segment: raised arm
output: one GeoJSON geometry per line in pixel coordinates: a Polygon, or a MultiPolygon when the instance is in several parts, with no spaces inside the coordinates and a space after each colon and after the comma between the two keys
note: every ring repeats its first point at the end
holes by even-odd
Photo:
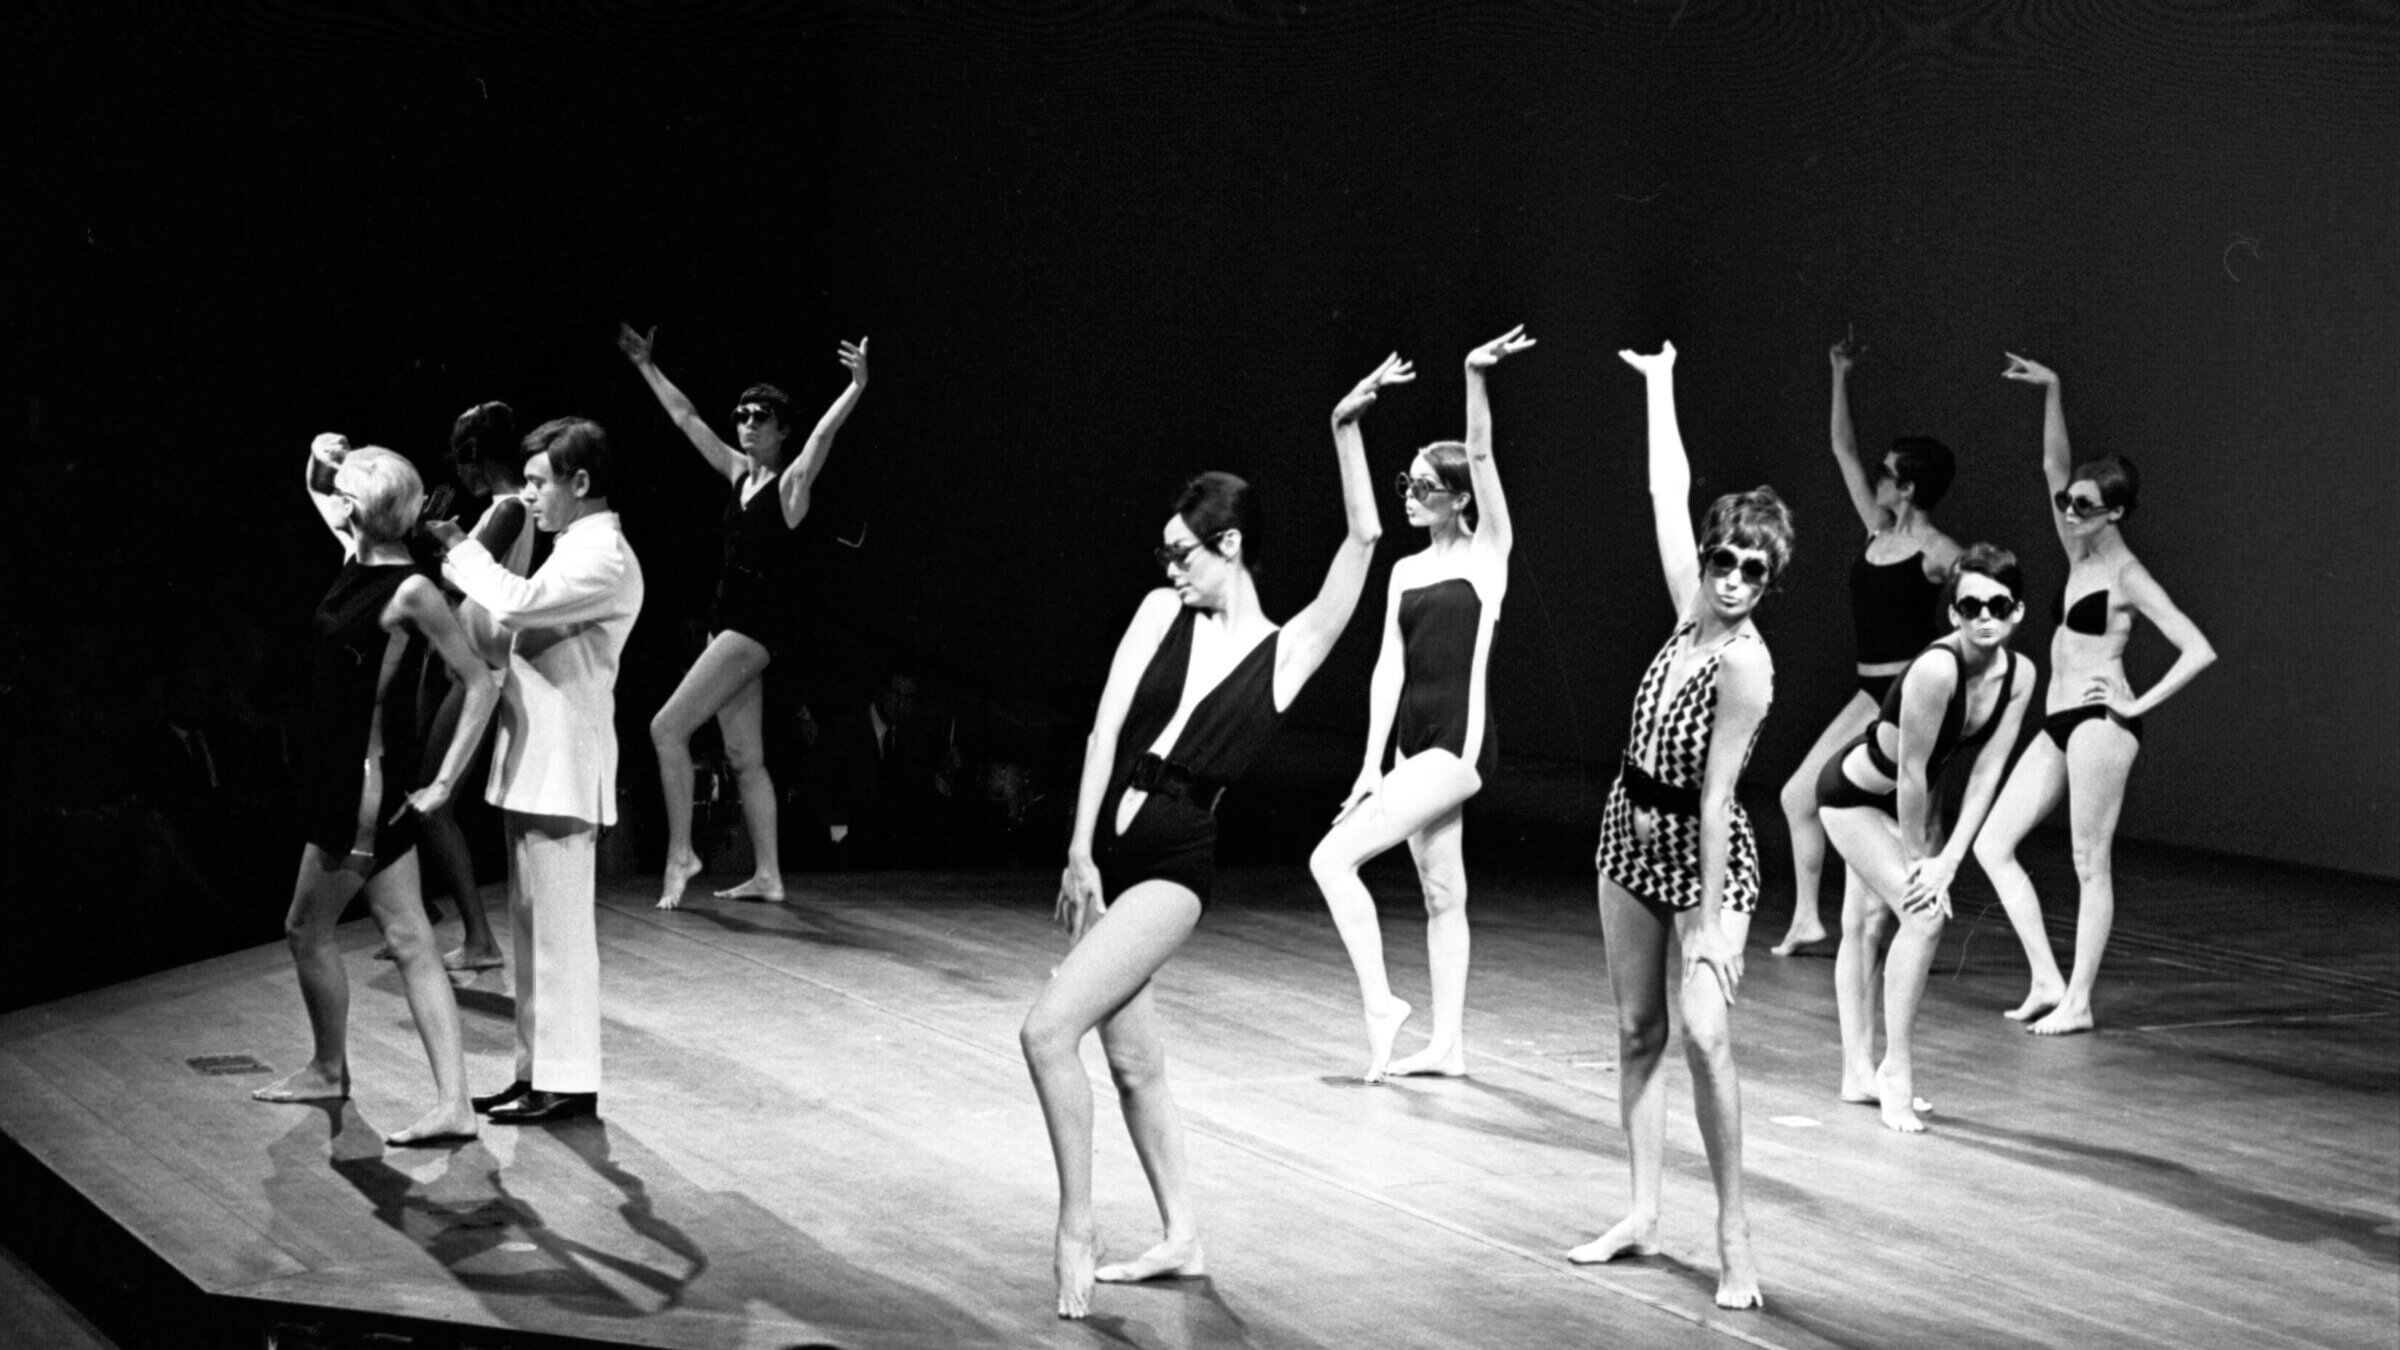
{"type": "Polygon", "coordinates": [[[1950,887],[1997,796],[2037,678],[2030,660],[2004,651],[2004,660],[2023,662],[2012,681],[2009,705],[1995,713],[2000,723],[1979,750],[1965,788],[1956,827],[1940,850],[1911,869],[1904,906],[1914,911],[1928,904],[1939,905],[1947,918],[1950,887]]]}
{"type": "Polygon", "coordinates": [[[422,813],[431,813],[448,802],[470,766],[501,692],[501,677],[476,654],[467,635],[432,581],[419,576],[406,580],[395,594],[387,621],[407,624],[426,637],[431,648],[459,680],[466,696],[449,744],[433,780],[408,795],[407,804],[422,813]]]}
{"type": "Polygon", "coordinates": [[[2195,623],[2176,606],[2147,570],[2137,561],[2126,566],[2120,574],[2127,599],[2136,612],[2147,618],[2178,651],[2177,660],[2146,692],[2115,708],[2122,716],[2140,717],[2164,702],[2216,660],[2216,651],[2195,623]]]}
{"type": "Polygon", "coordinates": [[[1504,359],[1530,348],[1537,341],[1523,335],[1523,324],[1471,351],[1465,359],[1467,457],[1480,520],[1476,533],[1477,541],[1486,542],[1505,559],[1513,542],[1513,528],[1492,451],[1492,422],[1485,379],[1492,367],[1504,359]]]}
{"type": "Polygon", "coordinates": [[[351,507],[337,493],[335,482],[339,467],[352,448],[346,437],[338,433],[322,433],[313,440],[307,465],[305,483],[312,504],[325,524],[348,553],[355,553],[356,537],[351,521],[351,507]]]}
{"type": "MultiPolygon", "coordinates": [[[[2010,364],[2003,373],[2004,377],[2042,387],[2046,393],[2043,438],[2043,471],[2049,491],[2054,494],[2067,489],[2072,471],[2072,454],[2064,417],[2060,378],[2055,371],[2037,362],[2013,353],[2005,353],[2010,364]]],[[[2070,523],[2054,511],[2051,518],[2064,546],[2069,543],[2070,523]]]]}
{"type": "Polygon", "coordinates": [[[1400,600],[1406,588],[1403,575],[1406,562],[1396,565],[1387,584],[1387,605],[1379,654],[1370,681],[1369,717],[1362,767],[1352,789],[1334,818],[1338,821],[1379,789],[1398,699],[1404,680],[1404,652],[1398,618],[1400,600]]]}
{"type": "Polygon", "coordinates": [[[1181,604],[1174,589],[1160,588],[1147,595],[1122,638],[1114,656],[1086,748],[1067,860],[1054,914],[1074,939],[1104,910],[1102,883],[1092,854],[1098,818],[1115,765],[1121,731],[1145,668],[1176,618],[1181,604]]]}
{"type": "Polygon", "coordinates": [[[703,421],[688,398],[661,372],[654,360],[656,326],[644,334],[621,322],[617,343],[622,353],[632,362],[671,419],[719,474],[735,482],[751,467],[749,457],[724,443],[703,421]]]}
{"type": "Polygon", "coordinates": [[[1690,510],[1691,473],[1676,414],[1672,373],[1677,354],[1672,342],[1665,342],[1657,354],[1641,354],[1628,349],[1619,351],[1620,358],[1645,376],[1647,392],[1648,475],[1656,537],[1669,598],[1679,617],[1686,615],[1698,595],[1699,567],[1690,510]]]}
{"type": "Polygon", "coordinates": [[[1883,529],[1887,523],[1875,502],[1874,484],[1861,461],[1850,405],[1847,377],[1863,348],[1847,336],[1829,349],[1831,387],[1829,436],[1831,448],[1856,513],[1870,534],[1883,529]]]}
{"type": "Polygon", "coordinates": [[[1727,1003],[1734,1003],[1742,970],[1741,952],[1721,925],[1724,892],[1731,866],[1733,815],[1740,774],[1773,699],[1773,667],[1763,643],[1742,640],[1728,645],[1718,663],[1716,704],[1708,758],[1704,770],[1699,814],[1702,898],[1689,926],[1681,927],[1687,980],[1704,964],[1715,973],[1727,1003]]]}
{"type": "Polygon", "coordinates": [[[1273,693],[1278,709],[1288,707],[1303,685],[1314,674],[1349,621],[1363,588],[1381,532],[1358,422],[1384,387],[1414,380],[1413,367],[1393,353],[1339,401],[1331,417],[1347,529],[1317,596],[1284,626],[1278,649],[1273,693]]]}
{"type": "Polygon", "coordinates": [[[778,489],[787,528],[796,528],[808,512],[813,484],[833,443],[834,437],[856,406],[867,383],[867,338],[862,337],[857,344],[840,343],[838,357],[851,374],[851,382],[822,416],[797,456],[789,462],[779,478],[778,489]]]}

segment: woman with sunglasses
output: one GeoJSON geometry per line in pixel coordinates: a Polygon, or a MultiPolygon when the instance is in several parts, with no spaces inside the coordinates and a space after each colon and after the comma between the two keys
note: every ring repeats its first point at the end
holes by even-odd
{"type": "Polygon", "coordinates": [[[685,887],[704,869],[690,842],[694,782],[689,740],[704,720],[716,717],[737,788],[756,863],[750,879],[716,895],[781,903],[784,893],[779,861],[777,803],[764,755],[762,674],[777,656],[792,654],[797,595],[790,536],[809,511],[813,487],[839,430],[855,408],[868,380],[867,339],[839,345],[838,358],[852,377],[795,454],[786,453],[792,426],[789,397],[774,385],[758,384],[744,390],[733,413],[739,449],[727,445],[712,432],[688,399],[655,364],[655,330],[643,334],[622,324],[617,344],[688,439],[735,490],[726,512],[723,564],[709,622],[712,639],[652,722],[651,735],[659,764],[669,837],[659,909],[677,908],[685,887]]]}
{"type": "Polygon", "coordinates": [[[2073,466],[2058,375],[2038,362],[2010,353],[2004,376],[2045,389],[2043,464],[2055,511],[2053,519],[2070,565],[2052,641],[2046,713],[2041,730],[2019,758],[1973,851],[2002,899],[2032,969],[2028,998],[2005,1015],[2043,1036],[2081,1032],[2093,1026],[2091,995],[2113,922],[2114,896],[2111,852],[2127,781],[2140,746],[2142,718],[2212,663],[2216,654],[2196,624],[2181,612],[2128,547],[2118,526],[2137,504],[2139,475],[2132,462],[2114,454],[2073,466]],[[2072,977],[2064,981],[2050,946],[2036,890],[2014,854],[2026,834],[2057,807],[2065,796],[2080,902],[2072,977]],[[2148,619],[2179,653],[2170,668],[2140,696],[2132,694],[2121,660],[2137,615],[2148,619]]]}
{"type": "Polygon", "coordinates": [[[1394,354],[1349,392],[1332,413],[1347,533],[1315,599],[1279,629],[1263,611],[1251,573],[1258,542],[1252,489],[1233,474],[1205,473],[1187,482],[1164,526],[1157,556],[1170,584],[1146,596],[1115,652],[1087,746],[1069,849],[1055,911],[1072,944],[1022,1024],[1020,1042],[1040,1100],[1058,1171],[1059,1201],[1054,1260],[1058,1316],[1079,1319],[1088,1313],[1093,1283],[1204,1275],[1205,1262],[1187,1186],[1181,1121],[1164,1075],[1164,1050],[1150,981],[1198,923],[1214,882],[1215,802],[1264,749],[1289,704],[1325,658],[1355,609],[1381,532],[1357,422],[1384,387],[1413,379],[1409,365],[1394,354]],[[1098,1027],[1128,1128],[1161,1214],[1164,1239],[1133,1261],[1100,1266],[1091,1202],[1092,1100],[1079,1046],[1098,1027]]]}
{"type": "Polygon", "coordinates": [[[1361,985],[1369,1054],[1364,1080],[1374,1084],[1390,1074],[1464,1075],[1463,1015],[1470,946],[1462,849],[1461,807],[1478,791],[1497,758],[1485,700],[1489,649],[1506,588],[1511,526],[1494,460],[1486,375],[1499,361],[1535,345],[1520,325],[1468,353],[1465,362],[1467,440],[1436,442],[1420,451],[1398,483],[1408,523],[1428,531],[1428,547],[1394,564],[1381,652],[1371,680],[1366,763],[1310,862],[1361,985]],[[1395,1036],[1412,1009],[1389,990],[1375,901],[1358,873],[1363,863],[1405,840],[1415,861],[1425,902],[1433,1020],[1432,1040],[1416,1054],[1389,1063],[1395,1036]],[[1382,769],[1387,747],[1396,761],[1388,774],[1382,769]]]}
{"type": "Polygon", "coordinates": [[[2033,664],[2006,646],[2022,615],[2022,575],[2014,554],[1981,542],[1965,550],[1946,587],[1956,632],[1926,648],[1886,693],[1877,721],[1826,763],[1816,790],[1824,831],[1846,864],[1842,933],[1835,970],[1842,1048],[1842,1100],[1879,1104],[1886,1127],[1908,1134],[1924,1130],[1914,1093],[1912,1030],[1944,923],[1951,915],[1950,886],[1995,799],[2035,681],[2033,664]],[[1934,788],[1946,763],[1971,751],[1974,757],[1955,832],[1943,838],[1934,788]],[[1896,915],[1899,926],[1885,958],[1883,996],[1887,1049],[1880,1066],[1873,1060],[1876,953],[1896,915]]]}
{"type": "Polygon", "coordinates": [[[1754,611],[1792,556],[1791,512],[1770,487],[1723,495],[1710,505],[1696,544],[1688,507],[1692,479],[1674,403],[1672,343],[1656,354],[1619,353],[1647,382],[1648,470],[1656,536],[1677,625],[1639,684],[1622,770],[1607,799],[1598,854],[1600,916],[1618,1018],[1620,1115],[1628,1141],[1633,1203],[1625,1217],[1600,1237],[1567,1253],[1571,1262],[1592,1263],[1656,1251],[1664,1149],[1665,1085],[1660,1071],[1669,1036],[1670,952],[1679,944],[1682,956],[1672,998],[1680,1007],[1698,1121],[1718,1199],[1719,1307],[1762,1307],[1743,1197],[1740,1097],[1730,1037],[1730,1013],[1742,971],[1742,952],[1760,883],[1755,835],[1734,791],[1772,700],[1773,662],[1753,623],[1754,611]]]}
{"type": "Polygon", "coordinates": [[[1793,918],[1773,953],[1782,957],[1828,936],[1819,909],[1826,840],[1818,815],[1817,787],[1826,763],[1870,726],[1894,681],[1916,655],[1947,630],[1940,617],[1940,596],[1947,573],[1959,554],[1959,544],[1932,524],[1930,514],[1954,478],[1955,459],[1946,444],[1928,437],[1901,437],[1877,462],[1862,463],[1849,402],[1847,377],[1862,349],[1847,338],[1831,347],[1831,446],[1850,498],[1868,534],[1864,550],[1852,563],[1848,581],[1856,641],[1857,686],[1783,786],[1780,798],[1790,837],[1795,881],[1793,918]]]}

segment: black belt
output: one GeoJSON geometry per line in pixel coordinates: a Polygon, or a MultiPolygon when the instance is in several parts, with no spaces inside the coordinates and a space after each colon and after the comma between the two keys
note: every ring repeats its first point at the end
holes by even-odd
{"type": "Polygon", "coordinates": [[[1197,773],[1184,764],[1145,752],[1133,762],[1128,785],[1156,796],[1185,799],[1212,813],[1227,785],[1197,773]]]}
{"type": "Polygon", "coordinates": [[[1660,781],[1643,769],[1628,756],[1623,763],[1619,782],[1623,787],[1629,801],[1636,807],[1696,818],[1700,813],[1700,792],[1698,788],[1671,785],[1660,781]]]}

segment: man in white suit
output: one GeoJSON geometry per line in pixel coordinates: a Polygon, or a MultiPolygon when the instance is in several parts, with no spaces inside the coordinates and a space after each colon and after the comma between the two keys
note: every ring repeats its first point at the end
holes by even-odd
{"type": "Polygon", "coordinates": [[[444,575],[486,610],[511,640],[487,801],[503,809],[509,849],[516,1020],[515,1083],[473,1103],[495,1123],[540,1124],[596,1114],[601,1077],[595,878],[597,828],[614,823],[617,757],[613,692],[621,652],[643,602],[643,574],[606,497],[611,477],[606,432],[588,419],[562,418],[544,424],[526,438],[525,493],[538,528],[557,536],[552,554],[530,577],[516,577],[452,523],[429,526],[446,551],[444,575]]]}

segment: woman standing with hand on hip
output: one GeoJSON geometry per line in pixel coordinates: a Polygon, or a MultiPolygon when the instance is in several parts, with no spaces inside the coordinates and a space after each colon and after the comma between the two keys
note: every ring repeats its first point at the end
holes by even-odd
{"type": "Polygon", "coordinates": [[[1857,686],[1784,785],[1780,798],[1791,841],[1795,881],[1794,914],[1787,932],[1771,951],[1781,957],[1828,936],[1819,910],[1826,837],[1818,815],[1817,786],[1826,764],[1872,724],[1893,682],[1918,653],[1944,633],[1940,605],[1945,580],[1960,551],[1958,543],[1933,525],[1929,514],[1946,493],[1955,473],[1955,458],[1946,444],[1928,437],[1901,437],[1874,463],[1862,463],[1849,403],[1848,376],[1862,349],[1847,338],[1831,347],[1831,446],[1850,498],[1868,533],[1865,548],[1852,565],[1848,581],[1856,639],[1857,686]]]}
{"type": "Polygon", "coordinates": [[[737,785],[756,864],[750,880],[717,894],[721,897],[782,902],[777,805],[764,754],[762,677],[772,660],[795,654],[796,577],[790,536],[810,510],[812,490],[836,435],[859,401],[867,382],[867,339],[839,345],[838,357],[852,378],[795,453],[789,452],[790,399],[774,385],[758,384],[744,390],[733,413],[739,449],[722,442],[654,361],[655,336],[622,324],[618,343],[673,420],[708,462],[735,489],[726,516],[724,561],[710,618],[711,640],[651,724],[660,771],[669,835],[659,909],[675,909],[687,884],[704,869],[692,846],[693,775],[689,740],[704,720],[716,717],[737,785]]]}
{"type": "Polygon", "coordinates": [[[1420,451],[1398,483],[1408,523],[1427,530],[1427,548],[1396,563],[1391,574],[1382,648],[1371,682],[1366,766],[1310,861],[1359,980],[1369,1048],[1365,1082],[1408,1074],[1464,1075],[1463,1016],[1470,947],[1461,812],[1497,759],[1486,694],[1489,651],[1506,589],[1512,531],[1493,454],[1486,374],[1500,361],[1535,345],[1520,325],[1468,353],[1466,360],[1466,440],[1436,442],[1420,451]],[[1421,1051],[1389,1064],[1394,1038],[1411,1007],[1390,992],[1375,901],[1358,874],[1363,863],[1405,840],[1417,866],[1427,914],[1427,944],[1434,1010],[1432,1039],[1421,1051]]]}
{"type": "Polygon", "coordinates": [[[1605,1234],[1567,1254],[1577,1264],[1656,1252],[1664,1149],[1664,1061],[1671,998],[1680,1008],[1700,1130],[1718,1197],[1719,1307],[1763,1307],[1751,1250],[1743,1188],[1740,1098],[1729,1030],[1749,921],[1758,893],[1758,854],[1748,818],[1734,796],[1739,777],[1773,698],[1773,662],[1751,618],[1792,555],[1790,510],[1768,486],[1720,496],[1707,511],[1697,544],[1688,512],[1691,474],[1673,402],[1674,346],[1654,354],[1620,353],[1647,381],[1649,483],[1659,552],[1678,624],[1640,682],[1623,767],[1607,801],[1598,856],[1600,914],[1619,1025],[1621,1121],[1628,1140],[1633,1205],[1605,1234]]]}
{"type": "Polygon", "coordinates": [[[2051,642],[2050,674],[2043,727],[2018,760],[1973,851],[2002,899],[2032,969],[2029,996],[2007,1015],[2042,1036],[2081,1032],[2093,1026],[2091,996],[2114,916],[2112,846],[2130,772],[2140,747],[2143,717],[2213,662],[2216,654],[2196,624],[2181,612],[2127,546],[2118,525],[2138,504],[2139,473],[2131,461],[2113,454],[2075,466],[2065,425],[2059,376],[2045,365],[2011,353],[2005,376],[2046,390],[2042,465],[2054,508],[2053,521],[2070,565],[2051,642]],[[2038,894],[2014,855],[2024,836],[2056,807],[2065,796],[2080,900],[2072,978],[2062,980],[2042,918],[2038,894]],[[2137,698],[2126,681],[2122,658],[2136,615],[2147,618],[2179,652],[2164,676],[2137,698]]]}
{"type": "Polygon", "coordinates": [[[1188,482],[1165,523],[1156,555],[1171,584],[1146,596],[1115,653],[1087,747],[1056,916],[1073,943],[1026,1017],[1019,1038],[1044,1114],[1060,1182],[1054,1263],[1059,1317],[1086,1317],[1094,1283],[1203,1275],[1205,1262],[1186,1183],[1182,1124],[1165,1076],[1164,1048],[1149,982],[1197,925],[1214,882],[1215,801],[1250,766],[1345,627],[1363,590],[1380,529],[1356,421],[1384,387],[1413,378],[1395,354],[1355,387],[1332,414],[1347,531],[1316,597],[1280,629],[1265,615],[1251,574],[1259,535],[1252,489],[1233,474],[1205,473],[1188,482]],[[1079,1047],[1095,1026],[1100,1033],[1129,1131],[1161,1213],[1164,1239],[1133,1261],[1102,1266],[1092,1214],[1092,1100],[1079,1047]]]}

